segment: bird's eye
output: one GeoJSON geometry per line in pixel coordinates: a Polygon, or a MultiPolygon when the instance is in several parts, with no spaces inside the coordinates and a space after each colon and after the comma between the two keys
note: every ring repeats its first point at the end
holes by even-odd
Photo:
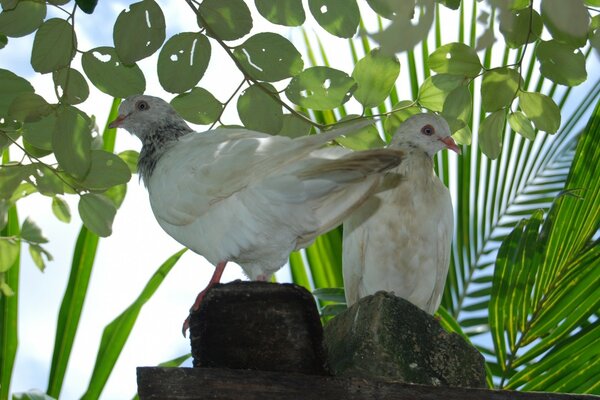
{"type": "Polygon", "coordinates": [[[143,111],[148,109],[149,107],[148,103],[146,101],[142,100],[141,100],[136,103],[136,109],[140,111],[143,111]]]}
{"type": "Polygon", "coordinates": [[[429,125],[426,125],[422,127],[421,132],[422,133],[428,136],[430,136],[434,134],[435,132],[435,130],[433,126],[429,125]]]}

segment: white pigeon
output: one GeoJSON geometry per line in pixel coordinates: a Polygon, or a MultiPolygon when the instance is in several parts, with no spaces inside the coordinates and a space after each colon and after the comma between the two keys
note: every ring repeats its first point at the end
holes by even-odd
{"type": "Polygon", "coordinates": [[[405,299],[431,314],[435,313],[440,304],[448,270],[453,228],[453,210],[449,191],[435,174],[433,168],[433,157],[438,151],[447,148],[460,154],[460,149],[451,137],[447,122],[438,115],[428,113],[412,116],[401,124],[388,147],[402,150],[407,155],[401,164],[388,172],[376,193],[372,196],[345,221],[343,227],[343,273],[346,298],[349,307],[361,298],[381,290],[387,291],[405,299]]]}
{"type": "MultiPolygon", "coordinates": [[[[357,130],[356,126],[294,139],[282,136],[273,136],[241,128],[219,128],[203,133],[194,132],[169,104],[160,98],[137,94],[123,101],[119,108],[119,117],[109,125],[123,128],[136,135],[143,143],[138,163],[140,176],[148,190],[152,210],[160,226],[172,237],[216,266],[210,285],[218,282],[228,260],[239,264],[251,280],[266,280],[286,263],[291,252],[309,245],[318,236],[336,227],[357,207],[362,203],[382,179],[383,172],[401,163],[404,153],[396,149],[383,149],[355,152],[336,146],[325,146],[336,137],[357,130]]],[[[197,310],[205,291],[198,295],[192,309],[197,310]]]]}

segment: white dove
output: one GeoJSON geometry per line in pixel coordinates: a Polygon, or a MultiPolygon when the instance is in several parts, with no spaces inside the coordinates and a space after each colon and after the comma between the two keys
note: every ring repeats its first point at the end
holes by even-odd
{"type": "Polygon", "coordinates": [[[343,273],[346,298],[348,307],[363,297],[381,290],[388,291],[411,302],[432,315],[439,307],[447,276],[453,229],[453,210],[449,191],[435,174],[433,168],[433,156],[445,147],[460,154],[460,149],[451,137],[447,122],[438,115],[428,113],[412,116],[401,125],[388,147],[402,150],[406,155],[402,163],[387,173],[377,193],[372,196],[345,221],[343,227],[343,273]]]}
{"type": "MultiPolygon", "coordinates": [[[[282,136],[273,136],[241,128],[230,129],[219,128],[203,133],[194,132],[169,104],[162,99],[145,95],[135,95],[123,101],[119,108],[119,117],[109,125],[123,128],[136,135],[143,143],[138,163],[140,176],[148,190],[152,210],[160,226],[172,237],[216,266],[208,287],[218,283],[228,260],[239,264],[251,280],[266,280],[285,264],[291,252],[309,245],[317,236],[334,228],[367,198],[373,188],[377,187],[385,171],[401,163],[404,153],[396,149],[383,149],[355,152],[336,146],[324,146],[335,137],[353,132],[366,124],[293,139],[282,136]]],[[[202,290],[191,310],[197,310],[204,294],[202,290]]]]}

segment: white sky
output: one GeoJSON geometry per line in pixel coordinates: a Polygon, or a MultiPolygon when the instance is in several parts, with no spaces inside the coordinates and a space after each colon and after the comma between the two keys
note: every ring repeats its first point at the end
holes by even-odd
{"type": "MultiPolygon", "coordinates": [[[[158,266],[182,247],[160,229],[152,214],[146,192],[135,175],[130,182],[125,200],[115,219],[112,237],[101,239],[88,292],[61,397],[65,399],[79,398],[87,388],[103,329],[136,298],[158,266]]],[[[51,215],[49,199],[38,194],[19,202],[20,220],[28,216],[38,223],[50,241],[45,247],[54,255],[43,274],[33,265],[25,245],[22,258],[19,315],[19,346],[12,384],[12,393],[36,388],[45,391],[50,367],[58,312],[69,276],[71,259],[81,223],[78,217],[76,197],[69,198],[74,221],[69,224],[61,223],[51,215]]],[[[153,365],[189,353],[189,342],[180,335],[181,324],[198,291],[206,285],[213,269],[203,258],[188,251],[173,269],[151,300],[144,306],[127,343],[103,392],[102,399],[129,399],[136,391],[135,367],[153,365]]],[[[85,50],[102,45],[112,46],[112,27],[118,13],[130,3],[118,1],[100,1],[93,16],[77,13],[78,48],[85,50]]],[[[32,81],[38,93],[51,102],[55,101],[51,75],[35,75],[28,64],[33,34],[25,38],[10,39],[7,47],[1,50],[0,66],[32,81]]],[[[223,77],[239,76],[228,61],[213,65],[211,61],[208,72],[199,85],[209,90],[221,101],[226,100],[238,84],[240,79],[224,81],[223,77]]],[[[167,21],[167,38],[178,32],[198,30],[194,17],[183,0],[159,1],[167,21]]],[[[345,40],[333,38],[318,27],[314,29],[323,41],[333,66],[351,73],[349,49],[345,40]]],[[[112,99],[91,86],[91,96],[80,108],[97,117],[98,125],[103,129],[112,99]]],[[[156,55],[139,63],[147,79],[146,93],[171,99],[174,95],[165,93],[157,83],[156,55]]],[[[141,148],[138,140],[120,129],[117,134],[116,152],[141,148]]],[[[287,29],[266,23],[262,17],[255,15],[253,34],[261,30],[274,30],[288,37],[287,29]]],[[[229,265],[223,277],[223,282],[245,278],[237,266],[229,265]]],[[[402,67],[400,82],[407,82],[408,70],[405,55],[400,57],[402,67]]],[[[231,104],[226,115],[227,122],[236,123],[235,104],[231,104]]],[[[289,273],[285,267],[277,276],[279,281],[289,281],[289,273]]],[[[213,58],[223,56],[217,44],[212,42],[213,58]]],[[[456,33],[451,30],[450,36],[444,35],[443,42],[455,41],[456,33]]],[[[402,98],[410,98],[407,85],[401,85],[402,98]]],[[[81,71],[78,56],[73,65],[81,71]]],[[[296,40],[297,48],[302,51],[301,41],[296,40]]],[[[588,84],[597,78],[592,76],[588,84]]]]}

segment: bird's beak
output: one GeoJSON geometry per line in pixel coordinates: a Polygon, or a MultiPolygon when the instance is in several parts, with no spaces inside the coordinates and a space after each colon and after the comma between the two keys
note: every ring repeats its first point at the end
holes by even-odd
{"type": "Polygon", "coordinates": [[[119,115],[115,120],[109,123],[108,127],[112,129],[112,128],[116,128],[120,126],[122,123],[127,117],[127,115],[123,114],[124,115],[119,115]]]}
{"type": "Polygon", "coordinates": [[[461,154],[461,150],[459,146],[456,143],[451,136],[449,136],[439,139],[444,143],[447,148],[457,153],[457,154],[461,154]]]}

